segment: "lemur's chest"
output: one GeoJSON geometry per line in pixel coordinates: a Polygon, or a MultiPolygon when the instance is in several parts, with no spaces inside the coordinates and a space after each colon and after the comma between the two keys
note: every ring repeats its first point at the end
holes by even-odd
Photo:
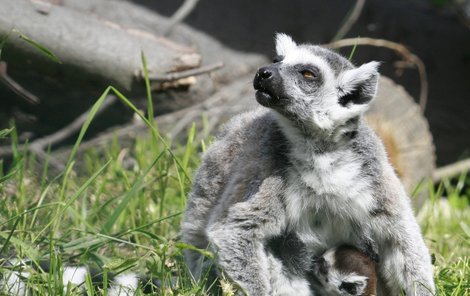
{"type": "Polygon", "coordinates": [[[309,241],[313,244],[320,244],[333,245],[342,241],[350,241],[355,232],[354,226],[366,219],[374,205],[372,190],[368,178],[361,173],[362,163],[353,154],[347,152],[335,152],[316,155],[306,159],[303,163],[297,160],[288,172],[285,199],[288,223],[295,228],[304,241],[309,241]]]}

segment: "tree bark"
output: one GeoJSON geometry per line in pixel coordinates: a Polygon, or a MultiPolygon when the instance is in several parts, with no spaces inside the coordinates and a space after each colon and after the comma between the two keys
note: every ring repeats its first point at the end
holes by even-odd
{"type": "Polygon", "coordinates": [[[61,6],[49,4],[41,1],[23,0],[0,0],[0,36],[9,36],[2,57],[8,63],[10,68],[25,69],[31,68],[31,60],[35,60],[49,74],[55,74],[63,79],[78,80],[87,80],[85,73],[90,75],[92,80],[96,75],[120,87],[131,89],[134,83],[141,75],[142,64],[141,57],[141,51],[145,54],[149,73],[154,77],[163,76],[170,73],[194,68],[200,66],[201,58],[194,48],[184,46],[146,31],[133,28],[127,28],[117,23],[100,18],[96,15],[84,13],[61,6]],[[46,58],[43,53],[34,46],[19,37],[21,33],[50,50],[64,65],[56,64],[46,58]]]}
{"type": "MultiPolygon", "coordinates": [[[[258,67],[269,61],[262,55],[249,52],[241,52],[227,47],[208,34],[191,27],[183,23],[175,26],[166,37],[190,48],[197,48],[198,53],[203,57],[203,64],[215,64],[223,61],[224,67],[210,75],[213,80],[220,83],[230,83],[239,77],[252,72],[258,67]]],[[[140,6],[128,1],[118,0],[62,0],[62,6],[84,13],[98,15],[103,18],[116,22],[123,26],[131,28],[139,28],[147,31],[159,36],[163,36],[171,21],[170,19],[159,14],[147,8],[140,6]]]]}

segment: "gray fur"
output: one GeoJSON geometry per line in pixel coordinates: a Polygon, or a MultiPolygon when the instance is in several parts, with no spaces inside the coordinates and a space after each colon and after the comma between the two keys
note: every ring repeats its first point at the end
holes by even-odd
{"type": "Polygon", "coordinates": [[[209,248],[217,254],[215,263],[194,251],[187,251],[186,258],[189,268],[197,280],[208,272],[215,274],[214,265],[251,295],[314,295],[295,256],[312,256],[339,245],[348,244],[363,250],[376,252],[380,260],[378,264],[379,286],[385,295],[398,295],[402,289],[409,295],[430,295],[434,288],[430,258],[411,208],[409,199],[388,160],[382,143],[361,117],[375,95],[378,75],[376,63],[372,62],[357,68],[342,57],[328,50],[312,45],[297,46],[288,36],[281,34],[277,36],[276,50],[283,60],[260,69],[255,79],[256,98],[265,107],[237,116],[228,123],[213,145],[209,148],[195,177],[182,227],[183,241],[202,249],[209,248]],[[296,244],[286,262],[277,256],[269,242],[293,232],[303,245],[296,244]],[[315,78],[302,76],[303,66],[315,73],[315,78]],[[270,78],[259,78],[267,71],[272,74],[270,78]]]}

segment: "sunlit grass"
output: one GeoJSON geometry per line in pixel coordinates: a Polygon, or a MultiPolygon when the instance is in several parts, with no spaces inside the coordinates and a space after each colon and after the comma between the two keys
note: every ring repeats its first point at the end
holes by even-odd
{"type": "Polygon", "coordinates": [[[429,246],[435,260],[435,276],[438,295],[470,295],[470,208],[469,203],[470,197],[467,192],[462,191],[465,187],[462,185],[469,180],[464,173],[458,179],[455,185],[451,185],[449,180],[444,180],[437,188],[430,186],[429,192],[430,198],[418,212],[418,218],[424,234],[427,245],[429,246]],[[446,198],[442,197],[444,191],[446,194],[446,198]]]}
{"type": "MultiPolygon", "coordinates": [[[[119,273],[132,268],[145,272],[160,280],[163,291],[194,294],[201,294],[203,289],[193,283],[186,273],[181,254],[184,244],[177,243],[180,220],[190,185],[190,175],[199,162],[198,145],[194,144],[195,126],[188,133],[187,142],[173,145],[161,136],[150,114],[148,119],[125,97],[113,87],[108,87],[92,108],[81,130],[63,172],[56,176],[51,176],[46,163],[40,175],[33,155],[18,149],[16,134],[10,130],[0,131],[0,137],[11,135],[13,150],[13,161],[10,168],[4,172],[2,162],[0,166],[0,229],[1,257],[31,258],[34,266],[45,260],[49,261],[51,267],[49,272],[45,274],[33,269],[27,283],[35,295],[67,295],[70,291],[61,285],[62,260],[70,261],[76,264],[96,265],[105,276],[108,270],[119,273]],[[122,148],[113,142],[102,151],[91,150],[86,153],[79,167],[76,163],[77,149],[100,107],[111,91],[149,126],[149,136],[136,140],[132,147],[122,148]]],[[[87,281],[86,288],[93,294],[91,282],[87,281]]],[[[104,289],[98,293],[107,294],[104,289]]]]}

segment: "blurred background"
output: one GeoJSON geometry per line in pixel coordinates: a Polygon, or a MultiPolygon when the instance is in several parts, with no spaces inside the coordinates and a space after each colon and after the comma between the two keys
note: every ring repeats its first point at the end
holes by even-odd
{"type": "MultiPolygon", "coordinates": [[[[432,175],[434,168],[454,163],[470,156],[470,1],[432,0],[370,0],[344,1],[294,0],[290,1],[142,0],[0,0],[1,71],[0,76],[0,128],[16,125],[19,143],[30,142],[39,154],[50,146],[58,167],[77,135],[83,116],[109,85],[113,85],[148,115],[141,51],[146,58],[151,89],[154,94],[153,111],[163,131],[172,137],[184,132],[193,121],[207,121],[204,126],[209,133],[230,116],[255,106],[251,84],[253,73],[273,56],[273,38],[276,31],[290,34],[296,41],[327,45],[339,51],[358,65],[371,60],[381,61],[382,80],[377,105],[372,108],[369,119],[383,139],[400,175],[411,178],[410,183],[416,183],[421,177],[432,175]]],[[[134,112],[110,94],[110,102],[93,122],[91,132],[86,135],[90,145],[106,142],[115,134],[123,142],[131,140],[145,126],[135,118],[134,112]]],[[[1,142],[0,157],[7,160],[11,154],[10,141],[1,142]]]]}

